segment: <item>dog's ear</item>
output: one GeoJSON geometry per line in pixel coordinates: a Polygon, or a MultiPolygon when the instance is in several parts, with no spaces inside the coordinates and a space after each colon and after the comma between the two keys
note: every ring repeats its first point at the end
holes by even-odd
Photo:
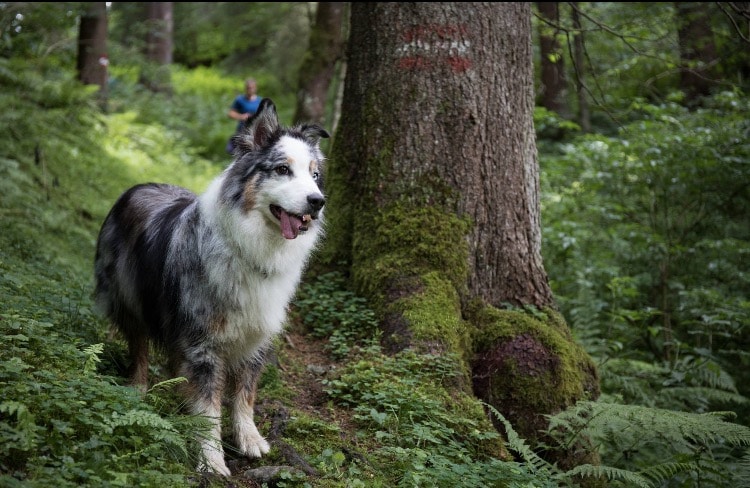
{"type": "Polygon", "coordinates": [[[329,138],[330,136],[328,132],[323,128],[316,124],[303,124],[300,126],[300,130],[305,137],[315,143],[321,138],[329,138]]]}
{"type": "Polygon", "coordinates": [[[250,136],[249,140],[244,138],[246,142],[250,142],[255,147],[261,147],[266,144],[274,133],[280,129],[276,107],[272,100],[268,98],[264,98],[261,102],[257,111],[246,123],[245,133],[250,136]]]}

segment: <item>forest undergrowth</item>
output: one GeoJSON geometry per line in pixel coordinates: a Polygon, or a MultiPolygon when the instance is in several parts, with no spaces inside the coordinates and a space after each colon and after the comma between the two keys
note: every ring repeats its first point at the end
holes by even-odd
{"type": "MultiPolygon", "coordinates": [[[[234,476],[228,479],[196,474],[194,437],[206,426],[186,413],[176,392],[179,380],[169,379],[158,359],[150,369],[152,388],[144,398],[124,384],[125,347],[92,308],[94,245],[99,226],[118,194],[133,184],[148,181],[175,182],[199,193],[229,161],[215,132],[184,127],[186,108],[123,83],[113,94],[112,111],[101,114],[91,93],[73,81],[7,63],[0,71],[0,100],[6,108],[0,122],[10,130],[0,133],[0,324],[4,345],[0,354],[0,486],[304,486],[341,487],[570,486],[605,478],[611,486],[739,487],[750,482],[750,430],[747,426],[747,391],[736,386],[743,377],[731,364],[747,364],[748,276],[739,263],[746,262],[750,247],[741,212],[747,211],[747,189],[725,194],[714,190],[748,177],[748,100],[729,93],[703,114],[686,113],[675,106],[638,106],[640,117],[619,137],[587,137],[547,146],[541,141],[546,261],[563,313],[601,368],[603,396],[599,402],[584,403],[551,419],[552,446],[527,446],[508,424],[505,437],[475,420],[483,405],[450,396],[447,391],[461,373],[452,358],[405,352],[390,357],[378,347],[377,317],[337,273],[307,275],[290,312],[290,321],[261,380],[256,421],[273,446],[268,457],[251,461],[234,457],[231,438],[225,438],[234,476]],[[539,452],[570,447],[584,436],[601,456],[602,465],[563,470],[540,459],[539,452]],[[667,290],[674,316],[671,323],[657,310],[642,305],[647,291],[667,290]],[[689,166],[678,147],[688,145],[694,158],[689,166]],[[672,265],[669,279],[651,271],[672,265]],[[698,195],[704,206],[688,213],[698,195]],[[703,215],[707,208],[719,209],[710,220],[703,215]],[[701,189],[689,184],[700,177],[701,189]],[[663,217],[681,207],[674,218],[663,217]]],[[[178,73],[174,83],[192,109],[207,115],[220,103],[210,85],[215,73],[178,73]]],[[[548,116],[537,119],[538,128],[559,122],[548,116]]]]}

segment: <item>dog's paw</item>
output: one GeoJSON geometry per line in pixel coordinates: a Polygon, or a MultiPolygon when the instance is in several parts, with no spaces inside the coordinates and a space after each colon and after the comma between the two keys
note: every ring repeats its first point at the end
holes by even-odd
{"type": "Polygon", "coordinates": [[[246,429],[238,434],[236,439],[241,453],[251,458],[258,458],[270,451],[270,445],[259,433],[255,427],[251,429],[246,429]]]}
{"type": "Polygon", "coordinates": [[[210,441],[202,441],[201,450],[202,462],[198,465],[197,470],[201,472],[212,472],[224,476],[230,476],[231,473],[225,462],[223,449],[219,443],[210,441]]]}
{"type": "Polygon", "coordinates": [[[215,473],[222,476],[231,476],[231,473],[224,461],[223,456],[218,459],[207,459],[203,462],[198,465],[197,471],[202,472],[208,472],[215,473]]]}

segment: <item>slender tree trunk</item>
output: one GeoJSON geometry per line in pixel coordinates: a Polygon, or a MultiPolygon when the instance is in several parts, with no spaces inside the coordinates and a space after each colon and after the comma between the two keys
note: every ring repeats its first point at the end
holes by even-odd
{"type": "Polygon", "coordinates": [[[146,49],[147,59],[162,65],[168,65],[172,63],[173,59],[173,2],[148,2],[147,13],[150,24],[147,35],[146,49]]]}
{"type": "Polygon", "coordinates": [[[141,71],[141,82],[151,90],[155,92],[171,92],[171,81],[170,66],[173,60],[173,2],[146,2],[146,18],[147,31],[145,49],[146,64],[141,71]]]}
{"type": "Polygon", "coordinates": [[[347,13],[347,2],[319,2],[317,7],[315,23],[311,30],[308,51],[300,70],[296,110],[294,120],[310,122],[325,123],[326,106],[330,86],[335,74],[337,64],[342,58],[344,47],[344,23],[347,13]]]}
{"type": "Polygon", "coordinates": [[[328,171],[328,239],[324,257],[331,264],[346,262],[359,292],[369,297],[380,313],[386,351],[396,351],[409,347],[434,353],[453,352],[465,359],[477,395],[511,419],[528,439],[535,439],[545,424],[544,414],[554,413],[582,398],[598,396],[598,382],[592,361],[573,340],[565,323],[557,314],[542,262],[538,168],[533,121],[534,107],[530,3],[372,3],[353,3],[342,117],[335,138],[328,171]]]}
{"type": "Polygon", "coordinates": [[[79,30],[77,64],[78,78],[82,83],[98,85],[100,102],[106,105],[107,95],[108,69],[107,38],[108,23],[107,19],[106,2],[92,2],[85,4],[86,11],[81,15],[79,30]]]}
{"type": "Polygon", "coordinates": [[[706,4],[697,2],[675,2],[678,24],[678,36],[680,55],[683,66],[681,73],[680,86],[685,92],[689,102],[694,102],[699,98],[710,94],[711,89],[716,83],[716,66],[718,62],[718,58],[712,30],[710,24],[710,12],[706,4]]]}
{"type": "Polygon", "coordinates": [[[543,20],[539,22],[540,55],[541,75],[541,90],[540,105],[566,118],[570,115],[566,98],[567,82],[565,74],[565,67],[563,50],[558,40],[560,20],[559,3],[555,2],[536,2],[539,13],[543,20]]]}
{"type": "Polygon", "coordinates": [[[591,125],[589,105],[584,83],[586,72],[584,41],[584,35],[580,19],[577,2],[574,2],[571,10],[572,22],[574,28],[573,53],[575,76],[576,93],[578,104],[578,111],[577,116],[578,122],[583,132],[587,133],[591,132],[591,125]]]}

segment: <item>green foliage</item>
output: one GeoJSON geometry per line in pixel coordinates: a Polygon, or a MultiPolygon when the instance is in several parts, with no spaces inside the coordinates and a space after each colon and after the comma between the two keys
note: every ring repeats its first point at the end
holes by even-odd
{"type": "MultiPolygon", "coordinates": [[[[640,119],[641,114],[630,105],[633,99],[642,99],[657,104],[667,101],[680,86],[684,66],[695,66],[696,60],[681,58],[686,46],[682,44],[677,30],[682,27],[675,4],[667,2],[589,2],[574,4],[559,4],[559,17],[552,26],[534,15],[535,31],[549,36],[556,32],[560,51],[555,60],[563,64],[567,85],[565,99],[570,113],[580,114],[584,107],[580,106],[581,97],[586,100],[586,107],[594,132],[613,135],[623,126],[640,119]],[[574,42],[577,35],[582,42],[583,48],[579,59],[573,59],[574,42]],[[573,23],[576,16],[580,22],[580,27],[573,23]]],[[[721,4],[701,3],[699,17],[711,31],[711,42],[719,55],[705,79],[713,83],[717,91],[733,87],[748,91],[748,79],[742,68],[748,64],[747,36],[737,27],[743,22],[739,13],[721,4]]],[[[543,123],[537,127],[542,138],[555,139],[568,135],[556,127],[543,123]]],[[[539,46],[535,46],[537,81],[541,75],[541,54],[539,46]]]]}
{"type": "Polygon", "coordinates": [[[532,476],[525,466],[498,459],[498,435],[487,422],[480,405],[474,399],[450,397],[445,389],[461,376],[459,362],[448,356],[434,356],[406,350],[392,357],[382,354],[376,346],[363,352],[359,360],[350,363],[336,378],[325,381],[327,392],[337,401],[352,408],[363,436],[374,436],[380,446],[373,454],[376,463],[388,466],[389,486],[417,487],[427,483],[431,486],[443,487],[464,486],[546,486],[544,479],[532,476]]]}
{"type": "Polygon", "coordinates": [[[597,402],[580,402],[578,405],[550,418],[549,432],[556,441],[558,448],[567,449],[576,442],[586,440],[612,467],[579,466],[566,475],[597,476],[604,474],[610,479],[620,479],[625,486],[632,486],[632,481],[627,478],[635,474],[640,478],[639,486],[692,486],[693,480],[700,479],[700,486],[709,487],[740,486],[739,479],[746,479],[750,474],[740,458],[750,444],[750,428],[730,422],[736,415],[730,412],[715,412],[699,414],[632,405],[597,402]]]}
{"type": "Polygon", "coordinates": [[[550,423],[547,431],[554,444],[546,446],[547,450],[568,450],[577,444],[586,446],[615,465],[580,464],[566,471],[540,457],[515,431],[509,421],[492,406],[486,406],[503,424],[510,448],[537,473],[543,473],[556,481],[559,486],[577,486],[583,480],[606,480],[609,486],[654,488],[660,486],[693,486],[694,481],[699,480],[700,486],[712,487],[739,486],[748,478],[747,453],[742,459],[732,450],[750,445],[750,429],[724,420],[734,415],[727,412],[696,414],[638,406],[584,401],[550,418],[550,423]]]}
{"type": "Polygon", "coordinates": [[[8,2],[0,5],[0,57],[5,58],[15,56],[34,62],[44,61],[58,66],[62,64],[74,65],[76,52],[76,20],[81,11],[81,3],[67,2],[8,2]]]}
{"type": "Polygon", "coordinates": [[[327,348],[335,359],[340,360],[346,357],[355,346],[367,348],[377,342],[377,322],[374,312],[366,305],[366,300],[347,289],[345,278],[340,272],[331,272],[318,276],[313,282],[301,285],[296,299],[294,313],[315,337],[328,337],[327,348]]]}
{"type": "Polygon", "coordinates": [[[97,111],[92,92],[65,77],[48,78],[17,60],[0,58],[0,93],[8,109],[0,113],[0,122],[10,130],[0,132],[0,140],[5,151],[0,159],[0,331],[4,345],[0,353],[0,485],[51,486],[184,486],[194,464],[192,439],[205,428],[203,420],[177,414],[178,404],[167,400],[165,388],[154,389],[144,398],[101,371],[110,361],[104,342],[105,323],[91,312],[92,269],[95,240],[99,224],[119,193],[135,182],[151,179],[180,183],[197,189],[205,184],[211,165],[191,156],[190,175],[184,172],[187,148],[171,138],[163,127],[134,124],[123,114],[103,118],[97,111]]]}
{"type": "MultiPolygon", "coordinates": [[[[610,135],[581,135],[577,126],[541,109],[535,113],[542,166],[545,264],[563,313],[589,352],[598,358],[604,398],[551,417],[550,445],[529,446],[496,411],[519,462],[503,461],[502,444],[475,399],[449,393],[462,378],[454,360],[407,351],[389,358],[377,349],[376,315],[346,287],[342,275],[330,274],[302,288],[295,313],[315,337],[328,337],[330,355],[344,363],[325,383],[332,402],[353,414],[356,451],[336,440],[348,433],[321,420],[298,415],[287,426],[290,436],[321,474],[321,486],[560,486],[605,477],[612,486],[750,486],[748,431],[750,284],[745,265],[750,248],[749,102],[742,92],[719,93],[700,110],[687,111],[670,92],[676,81],[672,4],[585,3],[587,47],[598,80],[586,79],[595,99],[594,126],[610,135]],[[542,460],[540,450],[566,449],[584,439],[602,458],[602,466],[584,465],[565,471],[542,460]],[[618,39],[591,19],[601,19],[624,35],[618,39]]],[[[296,73],[310,19],[310,4],[175,4],[177,57],[191,68],[172,66],[172,94],[151,94],[138,85],[141,40],[135,4],[115,4],[111,11],[110,102],[106,115],[97,110],[92,88],[79,86],[74,71],[79,3],[0,4],[0,136],[0,335],[0,486],[187,486],[193,481],[193,439],[205,426],[199,419],[179,414],[173,389],[182,379],[159,382],[142,398],[110,374],[120,350],[104,341],[105,324],[91,312],[92,264],[96,231],[113,201],[127,186],[147,180],[175,182],[199,192],[229,159],[222,147],[235,126],[225,112],[247,76],[258,78],[261,95],[276,99],[282,119],[290,121],[294,109],[296,73]]],[[[747,60],[723,25],[716,24],[718,47],[739,67],[747,60]]],[[[279,368],[268,368],[261,383],[269,395],[282,390],[279,368]]],[[[408,230],[425,225],[425,214],[388,219],[408,230]]],[[[291,472],[282,476],[278,486],[311,486],[309,478],[291,472]]],[[[433,263],[435,246],[406,246],[408,251],[433,263]]],[[[384,232],[377,235],[413,244],[414,232],[384,232]]],[[[412,198],[434,197],[435,187],[425,184],[412,198]]],[[[460,265],[442,267],[462,282],[460,265]]],[[[433,242],[453,242],[442,233],[433,242]]],[[[463,262],[455,251],[448,263],[463,262]]]]}
{"type": "Polygon", "coordinates": [[[650,351],[656,352],[656,358],[668,360],[673,367],[683,355],[717,358],[721,367],[747,359],[737,344],[744,344],[744,325],[749,319],[747,298],[750,284],[741,264],[750,247],[746,215],[750,207],[748,190],[750,147],[747,138],[749,108],[746,100],[730,92],[717,97],[710,108],[689,112],[673,104],[658,107],[635,103],[644,119],[625,128],[620,138],[584,136],[559,148],[561,153],[542,155],[545,222],[545,258],[553,286],[566,316],[583,335],[595,330],[597,338],[587,344],[605,357],[627,349],[634,358],[651,360],[650,351]]]}
{"type": "Polygon", "coordinates": [[[715,409],[735,409],[740,415],[739,424],[748,424],[747,325],[750,321],[750,282],[743,266],[750,244],[747,221],[750,198],[746,182],[750,180],[750,145],[747,140],[749,104],[739,93],[723,93],[713,98],[705,108],[690,112],[673,103],[656,106],[636,102],[631,105],[642,119],[623,128],[619,137],[579,136],[568,143],[548,146],[541,156],[543,195],[545,265],[562,311],[587,350],[598,359],[604,401],[631,404],[613,409],[623,415],[626,408],[636,408],[642,425],[626,427],[613,421],[622,435],[633,434],[630,439],[615,437],[604,422],[587,424],[587,433],[597,437],[604,464],[637,473],[666,486],[691,486],[699,480],[707,486],[727,486],[727,469],[747,477],[740,467],[742,450],[728,440],[667,436],[666,428],[718,429],[709,413],[715,409]],[[664,472],[648,474],[647,466],[659,466],[665,462],[664,472]],[[666,417],[672,424],[655,422],[666,417]]]}
{"type": "MultiPolygon", "coordinates": [[[[4,312],[0,316],[0,331],[5,339],[5,345],[0,354],[0,385],[3,400],[0,406],[0,486],[10,482],[15,478],[22,480],[29,486],[47,486],[53,482],[57,486],[131,486],[158,482],[167,486],[184,486],[185,465],[189,458],[186,432],[190,432],[190,418],[182,416],[157,414],[151,405],[142,401],[135,390],[118,385],[114,378],[98,374],[95,369],[102,351],[102,344],[86,346],[72,335],[62,332],[51,323],[4,312]]],[[[193,421],[193,431],[197,430],[197,422],[193,421]]]]}

